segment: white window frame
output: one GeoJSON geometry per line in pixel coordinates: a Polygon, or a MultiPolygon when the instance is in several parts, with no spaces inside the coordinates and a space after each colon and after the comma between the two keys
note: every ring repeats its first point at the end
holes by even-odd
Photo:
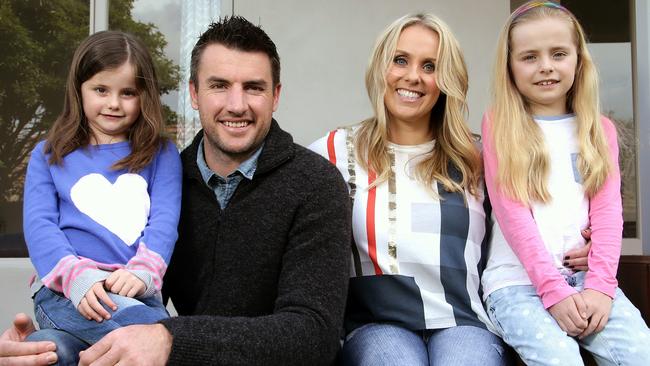
{"type": "Polygon", "coordinates": [[[641,249],[642,255],[650,255],[650,240],[643,240],[646,235],[650,236],[650,102],[650,55],[650,7],[647,0],[633,0],[634,23],[632,35],[633,39],[633,64],[634,112],[636,124],[636,135],[638,144],[637,157],[637,169],[638,183],[637,200],[638,204],[637,239],[630,239],[637,240],[636,247],[641,249]]]}
{"type": "Polygon", "coordinates": [[[89,0],[90,9],[90,13],[89,34],[93,34],[100,31],[108,30],[109,3],[109,0],[89,0]]]}

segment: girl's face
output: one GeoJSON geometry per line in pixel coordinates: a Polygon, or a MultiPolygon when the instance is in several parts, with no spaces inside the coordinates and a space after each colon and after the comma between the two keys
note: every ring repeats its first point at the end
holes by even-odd
{"type": "Polygon", "coordinates": [[[440,93],[436,80],[436,68],[439,43],[439,37],[437,33],[427,27],[416,24],[403,29],[399,37],[393,61],[386,74],[387,87],[384,99],[385,105],[389,114],[392,128],[426,127],[428,130],[431,111],[439,97],[440,93]]]}
{"type": "Polygon", "coordinates": [[[510,41],[511,50],[509,58],[511,73],[517,88],[529,105],[534,115],[547,116],[559,115],[567,113],[567,94],[574,82],[578,57],[573,27],[567,20],[555,17],[548,17],[540,19],[526,21],[517,25],[511,30],[510,41]]]}
{"type": "Polygon", "coordinates": [[[83,111],[92,132],[91,144],[109,144],[126,140],[129,129],[138,118],[140,114],[140,100],[136,86],[135,71],[130,63],[126,62],[117,68],[104,70],[96,74],[81,85],[83,111]]]}

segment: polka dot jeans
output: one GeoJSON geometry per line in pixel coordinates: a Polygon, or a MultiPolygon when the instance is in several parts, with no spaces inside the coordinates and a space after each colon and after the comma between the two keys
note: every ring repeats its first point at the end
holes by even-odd
{"type": "MultiPolygon", "coordinates": [[[[527,365],[560,365],[565,366],[584,365],[579,353],[579,346],[591,352],[599,365],[650,365],[650,332],[639,312],[625,296],[621,290],[617,289],[609,319],[605,329],[580,340],[569,336],[563,332],[555,320],[544,307],[533,286],[510,286],[493,292],[488,296],[486,304],[490,318],[506,343],[513,347],[527,365]]],[[[581,292],[584,281],[584,273],[580,272],[566,278],[567,282],[581,292]]]]}

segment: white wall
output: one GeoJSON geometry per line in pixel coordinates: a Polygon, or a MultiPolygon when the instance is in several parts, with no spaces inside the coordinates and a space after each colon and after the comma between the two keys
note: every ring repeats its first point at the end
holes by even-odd
{"type": "MultiPolygon", "coordinates": [[[[308,144],[336,127],[355,123],[369,116],[371,112],[364,83],[364,75],[368,59],[376,38],[383,29],[394,20],[405,14],[415,12],[432,12],[448,23],[463,48],[469,71],[470,88],[468,101],[470,110],[469,123],[473,131],[480,132],[480,117],[489,100],[489,81],[494,49],[498,33],[509,12],[509,0],[476,1],[472,0],[395,0],[365,1],[335,0],[323,1],[278,0],[270,1],[248,0],[235,0],[235,14],[241,15],[262,27],[276,43],[281,58],[282,70],[281,79],[283,86],[279,109],[275,115],[282,127],[292,133],[297,143],[308,144]]],[[[222,1],[222,15],[232,14],[231,1],[222,1]]]]}
{"type": "Polygon", "coordinates": [[[30,296],[28,282],[30,277],[34,271],[28,258],[0,258],[0,292],[2,299],[0,302],[0,334],[10,325],[14,315],[18,312],[24,312],[33,316],[33,305],[30,296]]]}

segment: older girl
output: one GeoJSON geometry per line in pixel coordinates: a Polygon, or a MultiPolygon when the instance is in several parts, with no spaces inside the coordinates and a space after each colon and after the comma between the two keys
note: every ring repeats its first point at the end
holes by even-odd
{"type": "Polygon", "coordinates": [[[611,121],[600,115],[597,73],[587,48],[584,33],[576,18],[565,8],[555,3],[535,1],[524,4],[512,13],[502,31],[497,49],[493,110],[484,117],[483,128],[486,183],[498,222],[506,240],[494,240],[483,282],[490,316],[505,341],[513,346],[527,364],[544,365],[581,365],[579,345],[589,350],[600,364],[625,365],[644,365],[650,363],[650,333],[638,311],[617,287],[616,274],[621,245],[622,215],[616,131],[611,121]],[[577,233],[589,226],[593,229],[588,271],[576,271],[565,262],[566,251],[584,246],[586,241],[577,233]]]}

